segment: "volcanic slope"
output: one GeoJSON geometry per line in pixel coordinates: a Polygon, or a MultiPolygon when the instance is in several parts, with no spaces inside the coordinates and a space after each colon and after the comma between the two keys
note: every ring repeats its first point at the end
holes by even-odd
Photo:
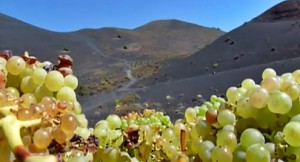
{"type": "Polygon", "coordinates": [[[292,72],[300,67],[300,0],[293,0],[291,1],[285,1],[274,6],[249,22],[245,23],[239,27],[222,36],[212,43],[189,57],[169,62],[166,68],[162,70],[156,75],[140,82],[137,84],[147,86],[146,93],[140,92],[140,94],[144,100],[150,99],[151,95],[153,100],[162,103],[169,103],[164,105],[167,112],[176,116],[176,112],[183,112],[175,109],[179,105],[191,106],[198,104],[204,100],[195,97],[200,93],[205,99],[209,99],[211,94],[215,94],[224,95],[226,89],[232,86],[237,86],[244,78],[252,78],[258,83],[260,83],[262,70],[268,67],[274,68],[280,74],[288,71],[292,72]],[[168,101],[164,98],[168,95],[172,96],[172,100],[168,101]]]}

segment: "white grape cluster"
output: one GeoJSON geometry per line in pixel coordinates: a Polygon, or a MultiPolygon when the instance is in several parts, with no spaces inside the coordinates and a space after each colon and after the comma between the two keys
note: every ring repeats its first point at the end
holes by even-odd
{"type": "MultiPolygon", "coordinates": [[[[4,133],[0,133],[0,138],[5,140],[0,141],[0,161],[9,161],[10,156],[10,152],[14,153],[15,157],[18,161],[30,161],[34,162],[41,161],[46,161],[53,162],[59,160],[54,156],[48,156],[51,158],[43,158],[53,153],[65,156],[69,150],[68,158],[80,154],[80,148],[57,151],[56,149],[64,144],[69,148],[68,143],[72,140],[75,134],[80,135],[83,139],[88,139],[92,132],[87,128],[88,122],[84,114],[81,113],[81,107],[76,98],[75,90],[78,84],[78,80],[76,76],[72,74],[72,60],[70,56],[60,54],[58,64],[55,65],[47,61],[42,63],[36,58],[30,55],[26,52],[22,57],[18,56],[14,56],[8,51],[0,51],[0,130],[4,133]],[[33,156],[37,154],[42,156],[33,156]]],[[[92,159],[90,156],[86,158],[92,159]]]]}

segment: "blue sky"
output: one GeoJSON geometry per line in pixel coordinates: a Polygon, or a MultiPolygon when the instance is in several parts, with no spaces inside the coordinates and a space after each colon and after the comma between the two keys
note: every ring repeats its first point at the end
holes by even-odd
{"type": "Polygon", "coordinates": [[[210,27],[218,27],[225,31],[229,31],[250,20],[274,5],[283,0],[168,0],[82,0],[0,0],[0,12],[39,27],[54,31],[72,31],[84,28],[118,27],[123,28],[132,29],[154,20],[169,19],[176,19],[210,27]]]}

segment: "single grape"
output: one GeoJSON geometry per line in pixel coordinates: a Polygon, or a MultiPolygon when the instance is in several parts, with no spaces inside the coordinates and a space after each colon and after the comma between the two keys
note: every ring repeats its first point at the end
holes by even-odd
{"type": "Polygon", "coordinates": [[[55,141],[59,143],[60,144],[61,144],[65,143],[67,139],[67,135],[66,134],[61,128],[61,126],[58,126],[52,129],[52,135],[55,141]]]}
{"type": "Polygon", "coordinates": [[[292,101],[290,97],[285,93],[280,91],[273,91],[270,95],[268,101],[268,107],[271,112],[281,114],[285,114],[289,112],[292,107],[292,101]]]}
{"type": "Polygon", "coordinates": [[[67,86],[73,89],[74,90],[77,88],[78,84],[78,80],[76,76],[71,74],[69,75],[67,75],[64,79],[64,86],[67,86]]]}
{"type": "Polygon", "coordinates": [[[233,162],[246,162],[246,153],[243,151],[235,151],[233,154],[233,162]]]}
{"type": "Polygon", "coordinates": [[[26,64],[24,60],[22,60],[24,59],[18,56],[12,56],[12,57],[8,59],[6,65],[8,72],[14,75],[19,75],[25,70],[26,64]]]}
{"type": "Polygon", "coordinates": [[[192,108],[187,108],[185,111],[185,119],[188,123],[192,123],[195,122],[196,118],[196,111],[192,108]]]}
{"type": "Polygon", "coordinates": [[[63,87],[64,83],[64,79],[63,75],[59,72],[55,70],[51,71],[47,74],[47,75],[45,79],[45,85],[49,90],[54,92],[59,90],[59,89],[63,87]]]}
{"type": "Polygon", "coordinates": [[[47,148],[51,142],[52,141],[52,137],[50,132],[48,130],[41,128],[39,129],[35,132],[33,137],[33,141],[35,145],[36,146],[42,149],[47,148]]]}
{"type": "Polygon", "coordinates": [[[206,121],[211,124],[216,123],[217,122],[217,118],[218,114],[217,110],[213,109],[208,109],[205,116],[206,117],[206,121]]]}
{"type": "Polygon", "coordinates": [[[236,108],[236,113],[240,116],[244,118],[252,118],[250,117],[255,118],[257,116],[258,110],[251,105],[249,101],[249,98],[248,97],[244,97],[239,100],[238,100],[236,108]]]}
{"type": "Polygon", "coordinates": [[[286,93],[288,94],[293,101],[298,99],[300,94],[300,88],[298,84],[293,84],[289,86],[288,86],[285,92],[286,93]]]}
{"type": "Polygon", "coordinates": [[[76,114],[77,123],[78,121],[78,126],[85,128],[87,128],[88,124],[88,122],[84,114],[78,114],[77,116],[76,114]]]}
{"type": "Polygon", "coordinates": [[[64,113],[61,119],[61,129],[68,134],[73,133],[74,133],[75,129],[76,131],[77,125],[77,120],[75,116],[73,114],[69,113],[65,113],[65,115],[64,113]]]}
{"type": "Polygon", "coordinates": [[[195,126],[197,130],[198,135],[204,137],[208,135],[209,135],[209,134],[212,130],[211,125],[209,124],[205,121],[200,118],[197,118],[196,124],[195,126]]]}
{"type": "Polygon", "coordinates": [[[249,147],[246,151],[246,161],[249,162],[270,162],[271,159],[269,151],[261,144],[260,143],[258,144],[254,144],[250,146],[249,147]]]}
{"type": "Polygon", "coordinates": [[[19,108],[17,112],[17,118],[20,120],[28,120],[32,119],[32,116],[33,114],[31,110],[27,108],[19,108]]]}
{"type": "Polygon", "coordinates": [[[109,125],[110,129],[117,129],[121,127],[121,120],[119,116],[115,114],[113,114],[109,115],[106,119],[107,123],[108,121],[108,127],[109,125]]]}
{"type": "Polygon", "coordinates": [[[265,141],[264,137],[260,131],[259,133],[259,130],[253,128],[249,128],[247,129],[241,134],[240,138],[240,142],[243,148],[245,148],[245,149],[254,144],[263,144],[265,141]]]}
{"type": "Polygon", "coordinates": [[[47,71],[42,68],[38,68],[34,69],[34,70],[31,75],[33,82],[38,85],[43,85],[45,81],[45,79],[47,75],[47,71]]]}
{"type": "Polygon", "coordinates": [[[69,87],[65,87],[67,86],[63,87],[60,89],[59,90],[57,93],[56,98],[59,100],[69,101],[73,102],[77,100],[76,97],[76,95],[73,89],[69,87]]]}
{"type": "Polygon", "coordinates": [[[289,145],[295,147],[299,147],[300,145],[300,123],[295,121],[290,121],[292,122],[287,123],[283,129],[284,139],[289,145]]]}
{"type": "Polygon", "coordinates": [[[261,87],[257,87],[259,88],[255,88],[250,94],[249,97],[249,101],[252,106],[256,108],[260,108],[258,109],[265,107],[267,104],[267,102],[269,95],[268,91],[265,88],[261,87]]]}
{"type": "Polygon", "coordinates": [[[264,146],[269,152],[272,158],[275,154],[275,147],[276,147],[274,143],[267,142],[269,143],[265,143],[264,146]]]}
{"type": "Polygon", "coordinates": [[[248,79],[244,79],[241,84],[242,87],[248,90],[250,90],[254,88],[255,86],[255,81],[253,79],[247,78],[248,79]]]}
{"type": "Polygon", "coordinates": [[[35,84],[32,80],[31,76],[27,76],[23,78],[20,84],[20,88],[23,93],[33,93],[38,85],[35,84]]]}
{"type": "Polygon", "coordinates": [[[56,106],[56,102],[55,98],[49,97],[43,97],[41,101],[41,105],[42,103],[44,107],[46,112],[48,112],[46,113],[52,117],[54,117],[59,112],[56,106]]]}
{"type": "Polygon", "coordinates": [[[36,100],[35,96],[31,93],[24,93],[21,97],[21,102],[22,100],[21,105],[25,108],[30,108],[28,107],[32,104],[36,104],[37,101],[36,100]]]}
{"type": "Polygon", "coordinates": [[[233,125],[235,122],[236,118],[233,112],[229,110],[225,109],[220,111],[219,112],[217,117],[218,123],[222,126],[229,125],[233,125]]]}
{"type": "Polygon", "coordinates": [[[226,131],[222,130],[218,132],[217,137],[217,142],[216,142],[218,146],[221,146],[226,147],[232,152],[234,151],[237,146],[237,140],[236,136],[233,132],[229,131],[226,131]]]}
{"type": "Polygon", "coordinates": [[[229,152],[231,151],[226,148],[228,147],[217,146],[215,147],[211,150],[211,154],[212,162],[232,162],[233,158],[233,156],[231,152],[229,152]]]}
{"type": "Polygon", "coordinates": [[[14,87],[7,87],[6,89],[11,97],[14,98],[19,98],[20,96],[20,92],[18,91],[19,90],[14,87]]]}
{"type": "Polygon", "coordinates": [[[299,85],[300,83],[300,69],[296,70],[295,70],[292,74],[295,79],[299,85]]]}
{"type": "Polygon", "coordinates": [[[271,68],[268,68],[264,70],[262,74],[262,79],[268,78],[269,77],[273,77],[277,75],[275,70],[271,68]]]}
{"type": "Polygon", "coordinates": [[[272,77],[269,77],[264,79],[261,83],[261,87],[265,88],[265,89],[269,91],[267,92],[273,92],[271,91],[280,89],[281,85],[281,83],[278,77],[276,76],[272,77]]]}

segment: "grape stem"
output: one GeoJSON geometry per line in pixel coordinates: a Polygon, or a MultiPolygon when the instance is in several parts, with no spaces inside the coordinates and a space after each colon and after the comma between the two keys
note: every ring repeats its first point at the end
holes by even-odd
{"type": "MultiPolygon", "coordinates": [[[[2,134],[0,132],[0,161],[3,162],[9,162],[10,160],[10,154],[12,150],[14,154],[17,159],[22,162],[56,162],[59,160],[54,156],[51,155],[47,156],[39,156],[31,155],[29,151],[27,150],[22,141],[20,133],[20,129],[25,127],[25,128],[33,126],[40,124],[42,120],[40,119],[35,119],[26,121],[22,121],[18,120],[16,116],[12,114],[8,114],[8,115],[1,119],[0,122],[0,126],[2,134]]],[[[1,113],[3,112],[2,110],[1,113]]]]}
{"type": "Polygon", "coordinates": [[[182,129],[181,128],[180,136],[181,150],[184,154],[186,150],[186,131],[182,129]]]}

